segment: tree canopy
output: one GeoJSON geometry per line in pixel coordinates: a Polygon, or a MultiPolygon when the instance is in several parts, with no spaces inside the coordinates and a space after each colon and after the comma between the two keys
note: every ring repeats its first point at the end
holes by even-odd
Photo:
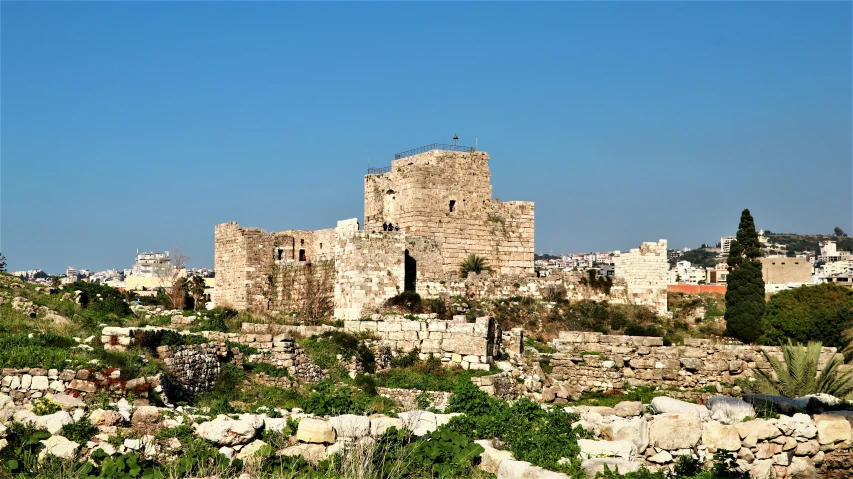
{"type": "Polygon", "coordinates": [[[752,342],[759,338],[763,331],[763,319],[765,308],[764,294],[765,294],[760,261],[761,252],[754,221],[748,209],[744,209],[742,213],[736,239],[731,244],[727,262],[730,272],[727,278],[726,307],[725,318],[727,322],[726,334],[748,343],[752,342]]]}
{"type": "Polygon", "coordinates": [[[843,348],[849,343],[849,339],[844,339],[843,331],[853,327],[853,291],[833,283],[826,283],[818,285],[804,286],[779,292],[770,297],[766,309],[766,330],[760,341],[766,344],[781,344],[787,339],[803,343],[810,341],[821,341],[824,346],[843,348]]]}

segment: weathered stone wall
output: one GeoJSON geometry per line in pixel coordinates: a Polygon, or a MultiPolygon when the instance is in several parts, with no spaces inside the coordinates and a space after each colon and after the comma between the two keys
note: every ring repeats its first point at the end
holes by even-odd
{"type": "Polygon", "coordinates": [[[325,373],[315,364],[308,357],[302,349],[298,347],[292,337],[287,334],[279,334],[275,336],[271,334],[236,333],[226,333],[211,331],[205,331],[200,334],[211,339],[223,342],[227,341],[242,344],[255,349],[257,353],[243,355],[243,360],[249,362],[266,363],[280,368],[287,369],[290,375],[303,381],[315,383],[325,378],[325,373]]]}
{"type": "Polygon", "coordinates": [[[309,309],[325,318],[331,316],[333,309],[333,302],[335,275],[335,264],[333,260],[321,260],[309,263],[305,262],[296,262],[277,264],[273,267],[269,298],[269,309],[274,311],[307,313],[309,309]]]}
{"type": "Polygon", "coordinates": [[[152,390],[160,391],[160,375],[130,379],[122,378],[120,370],[112,368],[101,371],[90,368],[75,370],[69,369],[61,371],[54,369],[37,368],[5,368],[1,370],[0,392],[8,396],[18,405],[49,395],[67,395],[84,400],[91,399],[94,393],[103,392],[114,398],[122,397],[131,393],[141,396],[152,390]]]}
{"type": "Polygon", "coordinates": [[[377,393],[381,396],[389,398],[393,400],[400,406],[402,411],[433,409],[443,412],[449,403],[452,393],[443,391],[425,391],[414,389],[377,388],[377,393]]]}
{"type": "Polygon", "coordinates": [[[627,302],[626,285],[624,279],[616,278],[609,292],[584,285],[581,281],[583,273],[579,272],[557,270],[544,277],[516,276],[493,276],[486,274],[471,274],[466,278],[460,278],[456,273],[446,274],[442,280],[429,282],[418,282],[418,293],[423,297],[429,298],[434,297],[460,296],[473,299],[502,299],[516,297],[529,297],[537,299],[555,299],[608,301],[614,303],[623,304],[627,302]]]}
{"type": "Polygon", "coordinates": [[[230,352],[226,345],[220,342],[213,342],[205,344],[174,346],[162,346],[157,348],[158,357],[165,362],[165,370],[161,380],[167,396],[173,401],[179,398],[190,398],[200,393],[211,390],[220,372],[220,360],[226,359],[230,352]]]}
{"type": "Polygon", "coordinates": [[[487,258],[497,274],[533,275],[534,246],[534,206],[532,202],[501,202],[493,198],[488,164],[489,156],[484,152],[457,152],[435,150],[393,161],[390,173],[365,176],[365,231],[381,231],[383,222],[392,223],[408,235],[434,239],[440,246],[440,266],[432,262],[439,258],[431,256],[420,258],[412,252],[419,265],[431,272],[438,266],[445,272],[455,272],[464,258],[473,253],[487,258]]]}
{"type": "Polygon", "coordinates": [[[341,319],[360,319],[365,310],[377,309],[388,299],[402,292],[404,288],[405,270],[404,262],[406,246],[405,238],[402,233],[370,233],[362,231],[357,231],[337,237],[335,258],[336,276],[334,295],[335,317],[341,319]]]}
{"type": "Polygon", "coordinates": [[[464,368],[488,371],[490,362],[501,354],[502,335],[500,327],[492,317],[477,318],[475,323],[466,323],[464,316],[457,316],[455,321],[433,320],[421,321],[407,319],[401,316],[388,316],[378,320],[345,321],[344,329],[350,332],[368,332],[378,338],[381,344],[388,347],[393,351],[407,352],[416,348],[422,355],[431,355],[439,358],[447,365],[456,365],[464,368]]]}
{"type": "Polygon", "coordinates": [[[661,315],[667,315],[667,278],[669,266],[667,260],[667,241],[662,239],[656,243],[652,242],[644,242],[641,247],[632,249],[625,253],[614,254],[614,275],[625,280],[627,284],[627,298],[630,303],[648,305],[661,315]]]}
{"type": "MultiPolygon", "coordinates": [[[[757,369],[770,372],[771,368],[764,355],[764,351],[781,359],[780,347],[739,345],[718,343],[702,339],[686,339],[684,346],[663,346],[663,337],[637,337],[585,332],[562,332],[552,343],[557,352],[551,355],[550,365],[552,369],[549,379],[556,383],[552,386],[558,389],[562,386],[574,392],[599,391],[649,385],[678,388],[695,389],[723,384],[733,384],[735,380],[751,378],[757,369]]],[[[835,348],[823,348],[821,355],[821,365],[837,353],[835,348]]]]}

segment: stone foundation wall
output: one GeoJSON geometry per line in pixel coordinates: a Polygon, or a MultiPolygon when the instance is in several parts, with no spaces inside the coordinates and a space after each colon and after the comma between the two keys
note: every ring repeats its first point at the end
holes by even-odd
{"type": "Polygon", "coordinates": [[[0,392],[10,397],[17,404],[23,404],[47,395],[69,395],[82,400],[91,399],[95,393],[103,392],[112,398],[120,398],[132,393],[142,397],[150,391],[160,392],[160,375],[130,379],[122,378],[120,369],[106,369],[101,371],[92,369],[66,370],[35,368],[4,368],[0,373],[3,377],[0,381],[0,392]]]}
{"type": "Polygon", "coordinates": [[[501,354],[502,335],[500,327],[492,317],[477,318],[475,323],[466,323],[464,316],[457,316],[454,321],[436,320],[412,320],[399,316],[386,316],[379,320],[345,321],[344,330],[351,332],[368,332],[379,339],[382,344],[394,351],[407,352],[415,348],[424,355],[431,355],[439,358],[448,365],[457,365],[466,369],[487,370],[493,359],[501,354]]]}
{"type": "Polygon", "coordinates": [[[449,403],[449,399],[454,393],[442,391],[424,391],[413,389],[377,388],[377,393],[382,396],[392,399],[400,406],[403,411],[434,409],[443,412],[449,403]]]}
{"type": "MultiPolygon", "coordinates": [[[[764,355],[764,351],[781,359],[780,347],[755,346],[717,343],[710,340],[687,339],[684,346],[663,346],[663,337],[636,337],[584,332],[562,332],[552,343],[557,352],[551,355],[550,365],[552,369],[549,378],[577,392],[598,391],[648,385],[690,389],[700,389],[706,386],[730,385],[739,379],[747,379],[754,375],[755,370],[772,371],[764,355]]],[[[823,348],[821,355],[821,366],[836,353],[836,348],[823,348]]]]}
{"type": "Polygon", "coordinates": [[[298,347],[292,337],[286,334],[281,334],[274,336],[270,334],[259,334],[227,333],[207,331],[200,333],[209,338],[223,342],[227,341],[242,344],[255,349],[257,353],[243,355],[243,361],[264,363],[288,370],[291,375],[303,381],[315,383],[325,378],[326,374],[315,364],[308,357],[302,349],[298,347]]]}
{"type": "Polygon", "coordinates": [[[158,357],[165,362],[165,371],[161,378],[167,396],[173,401],[178,398],[190,398],[200,393],[211,390],[220,372],[220,362],[228,357],[232,353],[223,342],[212,342],[206,344],[173,346],[162,346],[157,348],[158,357]]]}

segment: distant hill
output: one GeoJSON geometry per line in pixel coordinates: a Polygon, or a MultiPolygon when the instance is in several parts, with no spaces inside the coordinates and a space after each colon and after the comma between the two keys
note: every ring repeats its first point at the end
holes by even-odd
{"type": "Polygon", "coordinates": [[[708,268],[712,268],[719,262],[724,261],[725,257],[718,257],[718,253],[713,250],[700,247],[683,253],[680,257],[670,259],[669,262],[672,267],[679,261],[688,261],[693,265],[708,268]]]}
{"type": "Polygon", "coordinates": [[[847,251],[853,250],[853,238],[846,236],[822,235],[811,235],[764,232],[769,242],[769,247],[765,247],[765,252],[770,253],[774,252],[783,253],[787,252],[792,253],[806,251],[811,251],[816,254],[820,254],[820,242],[828,240],[835,240],[837,244],[837,249],[847,251]],[[782,248],[783,244],[786,248],[782,248]]]}
{"type": "Polygon", "coordinates": [[[557,255],[543,254],[534,254],[534,260],[544,260],[561,259],[561,256],[557,255]]]}

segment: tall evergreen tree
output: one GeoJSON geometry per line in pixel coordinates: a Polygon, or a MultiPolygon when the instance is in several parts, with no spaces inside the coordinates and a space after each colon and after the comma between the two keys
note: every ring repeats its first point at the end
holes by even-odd
{"type": "Polygon", "coordinates": [[[763,332],[763,319],[765,307],[765,292],[760,261],[761,253],[760,245],[754,222],[749,210],[745,209],[742,213],[736,239],[731,245],[727,262],[730,273],[727,278],[726,307],[725,318],[727,322],[726,334],[748,343],[757,339],[763,332]]]}

